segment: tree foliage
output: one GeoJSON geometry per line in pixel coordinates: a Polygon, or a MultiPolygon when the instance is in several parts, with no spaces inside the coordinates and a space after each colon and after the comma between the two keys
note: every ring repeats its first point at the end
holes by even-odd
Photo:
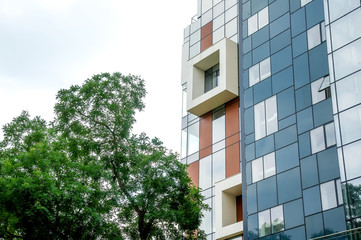
{"type": "Polygon", "coordinates": [[[86,80],[82,86],[75,85],[59,91],[57,95],[57,102],[54,108],[56,116],[53,122],[49,125],[39,117],[30,120],[29,114],[25,112],[4,127],[4,139],[1,143],[0,158],[0,238],[11,239],[131,239],[176,239],[191,238],[204,239],[203,231],[198,230],[203,210],[208,208],[202,202],[203,198],[186,173],[186,167],[177,160],[177,154],[167,150],[157,138],[151,139],[144,134],[136,135],[131,134],[136,111],[141,111],[144,107],[143,99],[146,93],[143,80],[139,77],[131,75],[125,76],[119,73],[103,73],[86,80]]]}

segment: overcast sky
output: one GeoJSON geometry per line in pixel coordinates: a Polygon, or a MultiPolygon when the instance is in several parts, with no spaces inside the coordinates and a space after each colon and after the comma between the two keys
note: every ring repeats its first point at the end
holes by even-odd
{"type": "Polygon", "coordinates": [[[196,14],[196,0],[171,1],[167,0],[6,0],[0,0],[0,127],[9,122],[23,110],[28,110],[32,116],[39,115],[48,120],[52,120],[56,92],[73,84],[80,84],[86,79],[97,73],[118,71],[124,74],[140,75],[146,82],[147,95],[145,99],[146,109],[138,115],[134,131],[138,133],[144,130],[150,137],[158,136],[167,147],[179,152],[180,148],[181,100],[180,72],[181,64],[181,48],[183,40],[183,29],[191,23],[191,17],[196,14]]]}

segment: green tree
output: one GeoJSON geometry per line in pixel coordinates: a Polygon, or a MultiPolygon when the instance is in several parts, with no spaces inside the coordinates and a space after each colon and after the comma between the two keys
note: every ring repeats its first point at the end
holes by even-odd
{"type": "Polygon", "coordinates": [[[104,73],[92,77],[80,86],[76,85],[58,92],[55,108],[56,117],[52,123],[48,124],[39,117],[31,119],[28,113],[24,112],[10,123],[3,127],[4,139],[0,144],[0,238],[9,239],[182,239],[205,239],[204,232],[198,229],[202,216],[202,211],[209,208],[203,202],[203,198],[198,189],[192,183],[186,172],[186,167],[178,161],[176,154],[166,149],[157,138],[151,139],[144,134],[136,135],[131,134],[136,111],[141,111],[144,107],[143,99],[146,93],[143,80],[136,76],[125,76],[119,73],[110,74],[104,73]]]}
{"type": "Polygon", "coordinates": [[[111,177],[108,182],[118,199],[117,220],[124,236],[133,239],[182,239],[182,237],[204,239],[204,231],[198,231],[202,216],[202,211],[208,207],[202,203],[203,198],[198,189],[192,183],[186,172],[186,167],[179,162],[176,155],[164,148],[158,139],[149,139],[144,133],[139,136],[131,135],[132,125],[135,121],[135,112],[144,109],[144,104],[142,100],[146,93],[144,86],[144,80],[134,75],[125,76],[119,73],[110,74],[106,73],[97,75],[88,80],[81,86],[76,85],[58,92],[55,108],[56,118],[54,125],[56,130],[70,143],[68,150],[71,154],[86,161],[90,157],[95,157],[111,177]]]}
{"type": "Polygon", "coordinates": [[[67,145],[67,141],[56,136],[52,130],[48,128],[45,121],[38,117],[31,119],[27,112],[23,112],[20,116],[15,118],[12,122],[3,127],[4,139],[0,144],[0,238],[7,239],[95,239],[99,237],[116,239],[119,232],[115,223],[111,221],[111,216],[110,212],[115,201],[111,196],[109,191],[102,187],[104,171],[102,166],[91,160],[86,164],[70,157],[65,150],[67,145]]]}

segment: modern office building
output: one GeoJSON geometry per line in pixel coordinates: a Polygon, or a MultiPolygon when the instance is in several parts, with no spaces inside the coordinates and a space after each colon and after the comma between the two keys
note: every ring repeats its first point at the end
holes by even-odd
{"type": "Polygon", "coordinates": [[[181,157],[183,162],[189,165],[188,172],[194,183],[201,188],[206,202],[213,209],[206,212],[201,227],[210,239],[293,239],[298,240],[315,238],[345,232],[334,236],[342,240],[347,233],[350,239],[361,239],[355,230],[361,226],[361,28],[357,27],[361,22],[361,5],[359,0],[198,0],[198,12],[184,32],[181,81],[183,90],[182,143],[181,157]]]}

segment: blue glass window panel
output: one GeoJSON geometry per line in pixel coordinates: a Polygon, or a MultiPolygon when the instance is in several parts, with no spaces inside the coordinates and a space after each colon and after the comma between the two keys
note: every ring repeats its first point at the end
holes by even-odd
{"type": "Polygon", "coordinates": [[[255,64],[268,57],[269,55],[269,41],[267,41],[267,42],[256,48],[252,51],[253,55],[253,64],[255,64]]]}
{"type": "Polygon", "coordinates": [[[302,55],[294,59],[294,73],[295,87],[296,89],[305,85],[310,82],[309,73],[309,69],[308,54],[307,52],[302,55]]]}
{"type": "Polygon", "coordinates": [[[261,238],[263,240],[280,240],[280,235],[278,232],[277,234],[271,235],[261,238]]]}
{"type": "Polygon", "coordinates": [[[256,13],[261,10],[268,5],[268,0],[251,0],[251,5],[252,15],[256,13]]]}
{"type": "Polygon", "coordinates": [[[302,182],[303,188],[307,188],[311,186],[315,185],[319,183],[318,176],[317,166],[316,157],[315,155],[310,156],[310,157],[303,159],[300,161],[301,169],[302,182]]]}
{"type": "Polygon", "coordinates": [[[300,171],[298,167],[291,170],[285,172],[278,175],[277,179],[278,191],[278,197],[279,203],[284,203],[301,197],[301,188],[300,171]]]}
{"type": "Polygon", "coordinates": [[[307,216],[321,211],[321,207],[320,190],[318,185],[311,188],[309,188],[303,191],[303,195],[304,207],[305,215],[307,216]]]}
{"type": "Polygon", "coordinates": [[[269,21],[271,22],[277,18],[281,16],[287,12],[289,11],[289,0],[277,0],[270,4],[269,7],[269,21]]]}
{"type": "Polygon", "coordinates": [[[259,46],[265,42],[269,40],[269,25],[267,25],[253,34],[252,35],[252,44],[253,48],[255,48],[259,46]]]}
{"type": "Polygon", "coordinates": [[[318,103],[313,106],[313,114],[315,127],[317,127],[333,120],[332,105],[331,98],[330,98],[318,103]]]}
{"type": "Polygon", "coordinates": [[[248,238],[249,240],[253,240],[257,238],[258,238],[258,214],[253,214],[255,215],[248,216],[248,238]]]}
{"type": "Polygon", "coordinates": [[[287,67],[291,65],[292,63],[291,48],[290,46],[278,52],[271,56],[271,70],[272,74],[274,74],[287,67]]]}
{"type": "MultiPolygon", "coordinates": [[[[305,10],[305,8],[300,8],[298,11],[294,12],[291,16],[291,23],[292,37],[293,37],[306,30],[305,10]]],[[[293,1],[292,2],[291,0],[291,6],[293,1]]],[[[299,2],[298,4],[300,4],[299,2]]]]}
{"type": "Polygon", "coordinates": [[[287,30],[277,36],[271,39],[271,54],[272,54],[291,44],[290,30],[287,30]]]}
{"type": "Polygon", "coordinates": [[[245,110],[245,134],[247,135],[254,132],[254,113],[253,108],[250,108],[245,110]]]}
{"type": "Polygon", "coordinates": [[[309,84],[297,90],[296,91],[296,107],[297,111],[299,111],[310,106],[311,106],[312,103],[310,86],[309,84]]]}
{"type": "Polygon", "coordinates": [[[293,85],[293,73],[292,68],[291,66],[287,68],[278,73],[273,75],[272,78],[273,95],[274,94],[278,93],[281,91],[293,85]]]}
{"type": "MultiPolygon", "coordinates": [[[[306,240],[305,235],[305,230],[304,226],[302,226],[286,231],[285,230],[282,234],[281,232],[281,240],[306,240]]],[[[292,0],[291,2],[293,2],[292,0]]]]}
{"type": "Polygon", "coordinates": [[[306,7],[306,12],[307,28],[309,28],[320,22],[322,22],[324,19],[324,13],[323,0],[314,0],[307,4],[306,7]]]}
{"type": "Polygon", "coordinates": [[[243,53],[248,53],[252,48],[251,41],[251,37],[246,37],[248,38],[243,39],[243,53]]]}
{"type": "Polygon", "coordinates": [[[248,214],[251,214],[257,212],[257,191],[256,184],[251,185],[247,186],[247,208],[248,214]]]}
{"type": "Polygon", "coordinates": [[[324,235],[323,224],[322,214],[317,214],[305,218],[306,225],[307,239],[315,238],[324,235]]]}
{"type": "Polygon", "coordinates": [[[303,158],[310,155],[311,153],[311,146],[309,132],[307,132],[299,136],[299,150],[300,158],[303,158]]]}
{"type": "Polygon", "coordinates": [[[248,21],[244,21],[243,24],[243,28],[242,26],[243,30],[243,31],[242,35],[244,39],[245,38],[248,36],[248,21]]]}
{"type": "Polygon", "coordinates": [[[302,199],[300,199],[284,204],[284,211],[285,225],[285,229],[287,229],[295,227],[304,224],[304,219],[303,208],[302,199]]]}
{"type": "Polygon", "coordinates": [[[251,12],[250,1],[246,2],[244,5],[243,3],[242,10],[242,16],[244,20],[250,17],[251,16],[251,12]]]}
{"type": "Polygon", "coordinates": [[[328,149],[317,154],[319,170],[320,183],[325,182],[340,177],[337,153],[336,147],[335,147],[328,149]]]}
{"type": "Polygon", "coordinates": [[[275,141],[276,149],[286,146],[292,143],[297,141],[297,134],[296,125],[293,125],[276,133],[275,136],[275,141]]]}
{"type": "Polygon", "coordinates": [[[253,88],[250,88],[244,91],[244,107],[247,108],[253,105],[253,88]]]}
{"type": "Polygon", "coordinates": [[[274,151],[274,140],[273,135],[271,135],[257,141],[256,144],[256,158],[260,157],[261,156],[266,155],[266,154],[274,151]]]}
{"type": "Polygon", "coordinates": [[[318,79],[328,74],[329,73],[328,64],[327,51],[326,46],[326,42],[325,42],[314,48],[309,51],[310,71],[311,81],[317,80],[318,79]]]}
{"type": "Polygon", "coordinates": [[[278,109],[277,107],[278,113],[278,119],[282,119],[290,115],[295,113],[295,108],[294,91],[292,87],[286,90],[285,90],[277,95],[277,103],[278,109]]]}
{"type": "Polygon", "coordinates": [[[297,143],[291,145],[276,151],[276,169],[277,173],[279,173],[287,170],[299,165],[298,150],[298,148],[297,143]]]}
{"type": "Polygon", "coordinates": [[[246,174],[247,172],[246,177],[247,185],[251,184],[252,182],[252,177],[251,175],[252,171],[251,166],[251,162],[248,162],[246,165],[246,174]]]}
{"type": "Polygon", "coordinates": [[[257,182],[257,187],[258,203],[258,207],[259,211],[272,207],[277,205],[277,193],[276,182],[276,178],[274,175],[273,177],[267,178],[261,181],[257,182]]]}
{"type": "Polygon", "coordinates": [[[343,207],[339,207],[331,210],[326,211],[323,213],[324,219],[325,230],[325,234],[330,234],[346,230],[345,218],[344,209],[343,207]]]}
{"type": "Polygon", "coordinates": [[[253,87],[254,91],[254,103],[258,103],[272,96],[271,78],[269,78],[267,79],[262,81],[257,84],[253,87]]]}
{"type": "Polygon", "coordinates": [[[307,51],[307,37],[306,32],[304,32],[300,34],[292,39],[293,55],[293,57],[296,57],[302,54],[307,51]]]}
{"type": "Polygon", "coordinates": [[[297,113],[297,119],[298,133],[302,133],[309,130],[313,128],[313,118],[312,107],[310,107],[297,113]]]}
{"type": "Polygon", "coordinates": [[[246,160],[247,162],[252,160],[255,159],[255,150],[254,143],[247,145],[246,148],[246,160]]]}
{"type": "Polygon", "coordinates": [[[243,85],[245,89],[247,89],[249,85],[249,71],[247,70],[246,69],[243,73],[243,85]]]}
{"type": "Polygon", "coordinates": [[[290,126],[296,123],[296,115],[294,114],[290,116],[279,121],[279,129],[282,129],[290,126]]]}
{"type": "Polygon", "coordinates": [[[294,1],[290,1],[290,6],[291,12],[293,12],[297,10],[301,7],[300,0],[292,0],[294,1]]]}
{"type": "Polygon", "coordinates": [[[252,66],[252,52],[250,52],[248,53],[243,55],[243,63],[244,69],[246,69],[252,66]]]}
{"type": "Polygon", "coordinates": [[[251,135],[247,135],[246,138],[246,144],[249,144],[255,141],[255,138],[254,134],[249,134],[251,135]]]}
{"type": "Polygon", "coordinates": [[[289,28],[290,28],[290,16],[288,12],[287,14],[285,14],[281,17],[276,20],[270,24],[270,34],[271,38],[272,38],[282,32],[289,28]]]}

